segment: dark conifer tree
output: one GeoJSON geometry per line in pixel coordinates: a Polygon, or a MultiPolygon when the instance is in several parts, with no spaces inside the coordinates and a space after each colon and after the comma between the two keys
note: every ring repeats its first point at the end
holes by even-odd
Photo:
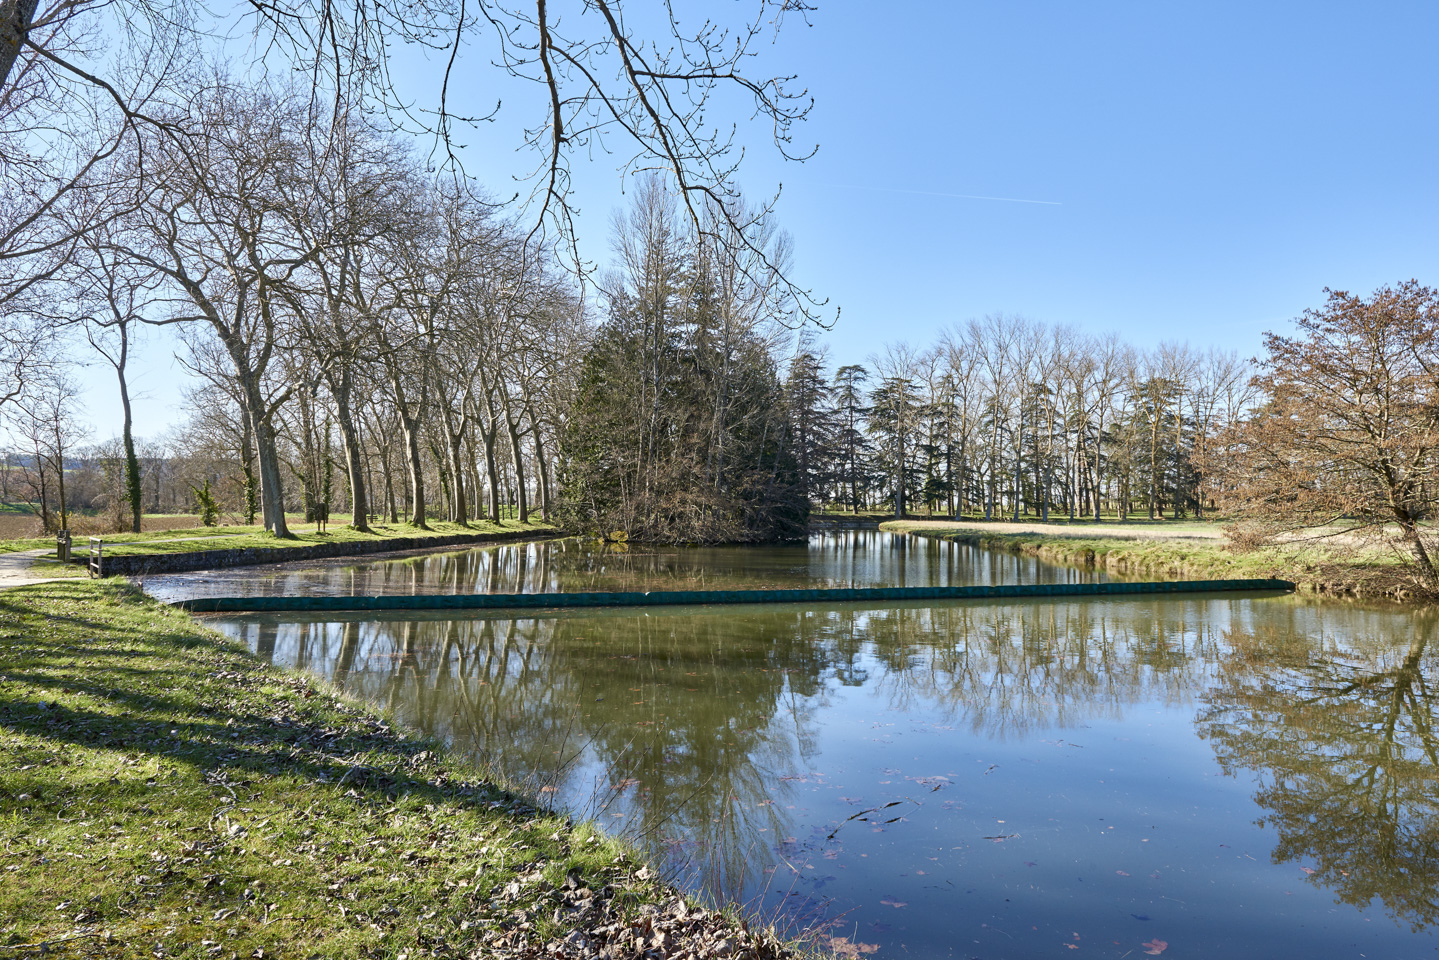
{"type": "Polygon", "coordinates": [[[823,356],[805,349],[791,360],[785,386],[785,393],[793,434],[793,447],[803,493],[811,504],[822,499],[833,484],[835,460],[835,417],[831,402],[831,388],[825,376],[823,356]]]}
{"type": "Polygon", "coordinates": [[[583,361],[560,443],[563,523],[576,530],[648,542],[753,542],[803,537],[809,510],[794,453],[791,424],[775,364],[743,302],[726,295],[724,279],[698,242],[679,231],[672,196],[655,180],[643,187],[615,242],[627,271],[608,284],[608,316],[583,361]]]}

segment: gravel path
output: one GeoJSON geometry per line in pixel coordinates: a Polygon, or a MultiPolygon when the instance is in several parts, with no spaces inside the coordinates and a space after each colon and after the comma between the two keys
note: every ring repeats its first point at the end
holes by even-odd
{"type": "Polygon", "coordinates": [[[34,575],[32,570],[35,560],[53,554],[53,550],[45,548],[13,552],[0,554],[0,589],[35,583],[74,579],[70,577],[43,577],[34,575]]]}

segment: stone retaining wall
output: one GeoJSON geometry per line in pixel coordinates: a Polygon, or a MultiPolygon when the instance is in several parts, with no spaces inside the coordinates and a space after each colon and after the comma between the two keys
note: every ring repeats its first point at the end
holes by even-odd
{"type": "MultiPolygon", "coordinates": [[[[236,549],[141,555],[103,555],[102,572],[104,576],[139,576],[192,571],[399,552],[456,546],[466,546],[561,537],[567,535],[561,531],[520,531],[491,534],[463,534],[427,537],[404,537],[370,541],[353,541],[270,548],[253,547],[236,549]]],[[[82,551],[72,556],[72,563],[88,565],[88,552],[82,551]]]]}

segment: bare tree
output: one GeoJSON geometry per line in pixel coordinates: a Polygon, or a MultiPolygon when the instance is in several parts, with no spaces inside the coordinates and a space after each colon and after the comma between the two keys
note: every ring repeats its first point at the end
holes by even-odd
{"type": "MultiPolygon", "coordinates": [[[[525,90],[534,85],[545,91],[543,114],[526,124],[525,143],[535,156],[525,203],[533,224],[531,239],[549,229],[568,244],[576,264],[575,213],[571,198],[571,164],[575,156],[616,155],[622,178],[651,169],[669,175],[693,228],[721,246],[739,245],[758,280],[779,266],[754,229],[766,219],[772,203],[754,210],[739,204],[738,170],[743,154],[734,124],[725,119],[729,103],[744,103],[752,119],[764,126],[779,155],[798,162],[812,155],[814,148],[796,149],[793,133],[813,105],[807,91],[793,88],[795,77],[761,69],[761,78],[751,78],[746,69],[790,17],[807,18],[813,8],[803,0],[759,0],[751,16],[731,26],[712,18],[686,17],[669,2],[657,18],[647,10],[628,17],[622,0],[588,0],[561,16],[541,0],[531,5],[481,0],[458,6],[434,0],[421,0],[401,8],[338,0],[286,0],[255,6],[256,27],[270,50],[278,50],[316,77],[316,88],[379,107],[402,129],[434,134],[443,159],[454,163],[457,132],[498,112],[454,108],[449,81],[469,45],[488,39],[490,62],[525,90]],[[437,98],[416,109],[398,92],[389,70],[388,53],[398,42],[428,49],[445,62],[437,98]],[[721,211],[722,228],[715,230],[711,210],[721,211]],[[658,26],[656,35],[646,36],[638,25],[658,26]]],[[[780,275],[807,317],[822,304],[780,275]]]]}
{"type": "Polygon", "coordinates": [[[308,141],[309,163],[316,186],[310,217],[295,220],[294,226],[305,247],[318,251],[301,278],[283,288],[298,323],[301,346],[311,357],[332,398],[343,447],[354,529],[367,532],[371,503],[362,446],[356,388],[359,367],[377,355],[375,316],[382,285],[383,251],[396,237],[413,231],[426,207],[417,200],[425,190],[419,173],[395,140],[349,112],[312,134],[308,141]]]}
{"type": "Polygon", "coordinates": [[[155,315],[154,303],[160,278],[156,271],[135,263],[124,255],[123,246],[112,242],[117,224],[109,223],[81,235],[76,258],[69,271],[72,301],[82,309],[79,318],[90,346],[111,366],[117,379],[122,415],[122,442],[124,462],[124,498],[127,502],[131,532],[141,533],[143,504],[141,470],[134,437],[134,421],[128,372],[131,348],[147,315],[155,315]]]}
{"type": "Polygon", "coordinates": [[[24,393],[17,397],[9,414],[11,425],[33,456],[32,492],[46,532],[68,529],[69,503],[66,488],[66,459],[87,436],[87,429],[78,418],[76,407],[81,387],[65,367],[56,364],[29,382],[24,393]],[[50,512],[52,488],[58,518],[50,512]]]}
{"type": "Polygon", "coordinates": [[[307,216],[314,198],[303,134],[314,119],[290,96],[217,81],[195,98],[185,122],[204,134],[181,141],[157,137],[149,144],[148,163],[157,176],[138,180],[144,202],[136,218],[135,239],[125,254],[165,278],[172,287],[168,314],[154,323],[203,323],[223,348],[255,435],[263,523],[275,536],[288,536],[274,416],[292,388],[282,385],[268,391],[266,377],[290,323],[288,286],[320,253],[315,241],[295,232],[292,221],[307,216]]]}
{"type": "Polygon", "coordinates": [[[1410,281],[1395,287],[1382,287],[1367,298],[1330,290],[1324,307],[1307,311],[1296,320],[1297,335],[1289,337],[1267,332],[1256,383],[1263,401],[1253,416],[1227,438],[1234,450],[1228,465],[1229,504],[1239,518],[1263,533],[1318,528],[1318,534],[1368,532],[1387,539],[1386,526],[1397,527],[1399,542],[1410,552],[1419,581],[1432,587],[1437,578],[1425,524],[1439,504],[1439,292],[1410,281]]]}

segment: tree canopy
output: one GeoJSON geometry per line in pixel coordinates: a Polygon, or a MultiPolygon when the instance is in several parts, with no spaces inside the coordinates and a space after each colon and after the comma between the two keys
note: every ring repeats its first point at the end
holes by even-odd
{"type": "Polygon", "coordinates": [[[606,286],[607,317],[581,365],[560,446],[564,522],[577,529],[645,541],[738,542],[799,538],[809,507],[792,447],[790,422],[775,362],[762,335],[767,324],[776,323],[786,305],[708,243],[702,232],[686,231],[676,213],[676,195],[654,178],[638,193],[632,214],[618,225],[617,247],[626,268],[606,286]]]}
{"type": "Polygon", "coordinates": [[[1439,293],[1412,280],[1395,287],[1383,287],[1367,298],[1328,289],[1326,305],[1299,316],[1293,337],[1268,332],[1256,382],[1262,400],[1253,415],[1238,425],[1224,442],[1230,451],[1224,462],[1230,489],[1227,504],[1252,538],[1335,525],[1332,530],[1351,536],[1365,531],[1383,537],[1387,527],[1396,528],[1423,581],[1436,581],[1429,533],[1420,525],[1434,515],[1439,490],[1439,293]]]}

